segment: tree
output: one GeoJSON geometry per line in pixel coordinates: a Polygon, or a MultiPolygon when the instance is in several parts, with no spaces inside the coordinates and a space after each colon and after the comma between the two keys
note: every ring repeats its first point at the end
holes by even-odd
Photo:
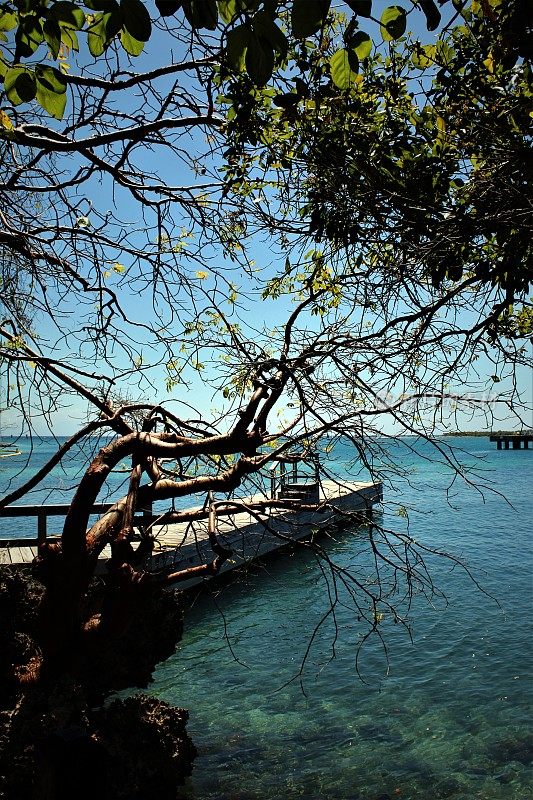
{"type": "MultiPolygon", "coordinates": [[[[180,635],[179,598],[163,590],[170,576],[149,574],[143,567],[154,538],[145,530],[138,545],[133,538],[133,510],[155,500],[251,486],[265,465],[297,444],[344,436],[375,478],[384,419],[393,419],[394,430],[430,436],[446,412],[446,401],[470,391],[469,404],[485,407],[486,365],[476,374],[476,358],[491,360],[498,381],[528,359],[520,338],[528,331],[527,283],[531,273],[528,111],[531,106],[531,71],[525,59],[529,33],[520,14],[523,4],[471,3],[430,46],[405,37],[409,9],[389,6],[377,20],[384,54],[358,26],[371,14],[371,2],[349,2],[350,16],[333,15],[328,2],[194,2],[157,4],[170,25],[156,35],[140,1],[4,6],[1,18],[10,59],[4,75],[2,228],[4,307],[0,353],[11,405],[19,408],[26,431],[32,432],[37,411],[46,416],[78,396],[88,404],[89,421],[59,450],[50,464],[2,499],[2,507],[20,499],[81,441],[95,450],[71,504],[60,543],[42,547],[31,587],[10,576],[2,585],[3,614],[16,606],[16,625],[6,626],[6,648],[17,665],[6,670],[9,757],[21,757],[20,742],[37,732],[43,738],[42,781],[59,779],[53,760],[69,748],[51,739],[73,722],[101,735],[103,722],[89,710],[113,689],[143,684],[180,635]],[[182,395],[198,375],[217,392],[222,410],[212,422],[157,398],[157,384],[182,395]],[[88,516],[114,465],[131,458],[128,494],[91,527],[88,516]],[[179,57],[134,73],[128,59],[169,36],[179,57]],[[104,587],[91,583],[97,558],[108,543],[113,552],[104,587]],[[257,236],[267,240],[273,264],[254,264],[257,236]],[[68,69],[83,30],[94,62],[85,53],[68,69]],[[178,475],[167,475],[161,457],[176,458],[178,475]],[[58,67],[43,60],[44,42],[58,67]],[[58,704],[63,709],[59,725],[53,719],[58,704]]],[[[381,614],[406,623],[397,596],[436,592],[425,566],[426,549],[406,533],[372,525],[366,533],[375,558],[374,584],[342,571],[319,549],[331,585],[344,584],[369,635],[381,636],[381,614]]],[[[214,575],[229,554],[213,534],[213,558],[196,571],[214,575]]],[[[412,13],[423,11],[430,30],[440,25],[436,3],[420,2],[412,13]]],[[[516,385],[499,398],[520,416],[516,385]]],[[[84,757],[95,766],[106,759],[85,739],[84,757]]],[[[461,474],[463,469],[449,449],[435,441],[436,450],[461,474]]],[[[183,735],[183,718],[177,727],[185,768],[192,752],[183,735]]],[[[138,776],[130,762],[124,792],[138,791],[138,776]]],[[[22,777],[13,791],[21,798],[30,790],[22,777]]],[[[265,502],[249,506],[253,514],[264,510],[265,502]]]]}

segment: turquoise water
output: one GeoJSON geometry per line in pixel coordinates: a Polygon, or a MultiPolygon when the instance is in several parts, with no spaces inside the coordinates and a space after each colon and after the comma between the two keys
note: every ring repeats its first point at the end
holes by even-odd
{"type": "MultiPolygon", "coordinates": [[[[458,438],[445,442],[478,473],[474,483],[489,483],[508,499],[487,490],[481,494],[453,478],[442,457],[413,440],[388,445],[374,458],[386,477],[384,513],[376,520],[386,528],[406,531],[402,507],[410,509],[410,534],[420,543],[441,547],[465,559],[483,591],[479,590],[465,571],[442,558],[427,556],[433,579],[448,598],[435,597],[432,606],[420,597],[406,613],[412,624],[412,638],[385,612],[378,628],[388,646],[388,663],[379,640],[370,640],[362,649],[357,676],[356,653],[364,629],[345,590],[339,585],[335,627],[330,616],[321,627],[302,666],[312,633],[328,608],[328,591],[320,564],[311,552],[298,552],[268,561],[263,568],[198,598],[186,616],[186,633],[175,655],[158,668],[151,692],[190,711],[189,729],[199,751],[193,775],[180,797],[207,800],[304,799],[371,800],[378,798],[481,800],[525,800],[532,795],[531,759],[533,746],[530,724],[533,574],[531,555],[533,451],[498,451],[486,439],[458,438]],[[396,456],[405,472],[396,478],[386,464],[396,456]]],[[[369,575],[368,528],[358,528],[322,541],[328,557],[341,566],[357,568],[362,582],[369,575]]],[[[53,472],[46,490],[31,500],[66,501],[75,483],[83,458],[78,454],[64,472],[53,472]]],[[[350,450],[337,446],[332,454],[331,472],[356,478],[359,470],[350,450]]],[[[0,482],[5,485],[23,465],[22,457],[0,462],[0,482]]],[[[55,447],[49,439],[36,446],[32,463],[41,463],[55,447]]],[[[31,522],[16,521],[18,532],[31,534],[31,522]]],[[[124,475],[116,475],[112,493],[116,495],[124,475]]]]}
{"type": "MultiPolygon", "coordinates": [[[[201,754],[183,797],[224,800],[251,800],[257,798],[319,798],[345,800],[385,798],[524,799],[532,796],[531,765],[533,738],[530,732],[532,600],[531,499],[533,452],[496,452],[485,438],[453,440],[474,455],[460,458],[476,464],[513,505],[489,492],[484,497],[456,482],[445,496],[451,477],[443,465],[430,463],[421,455],[403,453],[403,463],[416,471],[385,490],[387,500],[419,508],[411,517],[411,533],[418,541],[440,545],[466,559],[476,580],[492,598],[478,589],[464,571],[439,558],[430,559],[435,582],[446,592],[448,604],[416,602],[411,612],[413,641],[386,616],[380,627],[389,648],[389,665],[377,640],[365,645],[359,667],[364,683],[356,676],[355,659],[361,628],[351,606],[337,608],[338,631],[333,661],[334,626],[328,623],[320,629],[299,678],[303,658],[313,630],[329,605],[320,566],[312,555],[299,553],[270,561],[258,572],[197,600],[187,616],[186,633],[174,657],[158,667],[152,692],[190,710],[189,729],[201,754]]],[[[326,544],[327,554],[341,565],[366,564],[364,550],[365,530],[353,530],[326,544]]],[[[394,505],[383,514],[382,523],[390,528],[405,524],[394,505]]]]}
{"type": "MultiPolygon", "coordinates": [[[[94,438],[74,447],[61,464],[57,466],[44,478],[40,484],[23,497],[16,501],[13,505],[68,504],[84,472],[90,463],[95,451],[107,443],[104,438],[98,440],[94,438]]],[[[32,440],[25,438],[15,440],[3,436],[1,440],[10,445],[11,449],[20,451],[18,454],[6,457],[0,457],[0,497],[19,487],[48,462],[60,446],[66,441],[65,437],[52,438],[48,437],[32,440]]],[[[111,474],[100,494],[97,501],[103,503],[115,501],[127,492],[129,473],[131,465],[129,461],[120,464],[111,474]]],[[[0,538],[25,537],[35,537],[37,533],[37,518],[0,518],[0,538]]],[[[53,516],[48,518],[48,531],[52,534],[60,534],[64,521],[64,516],[53,516]]],[[[177,500],[174,507],[178,508],[203,503],[204,496],[195,496],[192,501],[186,498],[177,500]]],[[[154,511],[163,511],[168,509],[169,503],[154,503],[154,511]]]]}

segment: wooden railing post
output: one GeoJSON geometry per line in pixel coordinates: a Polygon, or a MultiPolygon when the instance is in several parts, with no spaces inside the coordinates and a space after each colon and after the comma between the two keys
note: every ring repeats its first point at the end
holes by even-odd
{"type": "Polygon", "coordinates": [[[142,513],[143,525],[147,528],[149,527],[152,521],[153,517],[153,510],[152,501],[150,500],[143,508],[142,513]]]}
{"type": "Polygon", "coordinates": [[[41,508],[38,512],[37,518],[38,522],[37,529],[37,540],[38,548],[45,544],[47,535],[47,514],[45,508],[41,508]]]}

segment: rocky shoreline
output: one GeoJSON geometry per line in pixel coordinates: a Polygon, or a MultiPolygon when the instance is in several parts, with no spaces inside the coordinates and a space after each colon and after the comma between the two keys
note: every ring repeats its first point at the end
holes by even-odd
{"type": "MultiPolygon", "coordinates": [[[[116,690],[147,687],[156,664],[170,655],[182,635],[182,612],[180,592],[164,588],[143,606],[133,625],[114,639],[109,637],[84,644],[60,673],[51,675],[39,668],[39,612],[47,590],[30,575],[4,568],[0,572],[0,793],[2,800],[56,800],[90,797],[109,800],[142,800],[152,796],[164,800],[175,797],[177,788],[191,772],[196,750],[186,731],[188,713],[147,695],[139,694],[109,701],[116,690]]],[[[92,581],[86,601],[92,612],[104,601],[103,581],[92,581]]]]}

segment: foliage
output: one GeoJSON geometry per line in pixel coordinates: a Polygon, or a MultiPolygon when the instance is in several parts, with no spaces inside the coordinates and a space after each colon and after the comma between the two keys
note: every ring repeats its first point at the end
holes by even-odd
{"type": "MultiPolygon", "coordinates": [[[[4,3],[0,12],[0,35],[6,46],[0,65],[7,100],[15,106],[35,100],[51,116],[61,119],[65,111],[67,82],[63,73],[68,73],[67,53],[80,50],[80,37],[85,40],[90,55],[98,59],[116,44],[132,57],[140,56],[153,33],[150,13],[140,0],[89,0],[85,2],[25,0],[20,3],[4,3]],[[58,66],[42,65],[46,50],[58,66]],[[13,33],[12,43],[6,34],[13,33]]],[[[194,31],[217,31],[226,47],[226,65],[236,70],[245,69],[253,84],[260,87],[269,83],[276,69],[288,70],[295,63],[305,74],[327,38],[333,17],[329,0],[198,0],[161,0],[155,4],[162,19],[178,17],[194,31]],[[296,39],[306,44],[313,36],[309,67],[304,67],[292,45],[296,39]]],[[[385,8],[378,19],[370,1],[346,3],[352,14],[348,28],[350,35],[346,49],[340,48],[333,56],[333,71],[337,85],[344,89],[346,67],[340,68],[340,62],[349,58],[353,72],[357,73],[361,38],[369,35],[356,31],[361,20],[375,20],[384,40],[399,40],[406,32],[409,12],[423,13],[428,30],[435,30],[441,22],[441,14],[435,0],[411,0],[404,5],[392,5],[385,8]]],[[[506,35],[512,51],[524,57],[531,41],[531,34],[527,26],[528,0],[520,0],[515,8],[506,12],[506,35]]],[[[502,12],[500,0],[473,3],[478,12],[491,17],[502,12]]],[[[447,5],[451,0],[440,0],[439,6],[447,5]]],[[[455,6],[460,9],[464,4],[456,1],[455,6]]]]}
{"type": "MultiPolygon", "coordinates": [[[[381,267],[405,270],[415,258],[421,266],[419,277],[431,280],[435,287],[468,278],[502,288],[504,296],[495,306],[491,326],[518,298],[525,299],[533,272],[530,235],[531,181],[531,128],[533,75],[530,62],[519,58],[526,44],[509,33],[518,20],[504,4],[492,3],[490,16],[479,3],[462,12],[463,21],[432,45],[423,45],[415,38],[391,44],[386,54],[372,52],[368,36],[342,27],[345,46],[339,50],[336,39],[325,42],[319,54],[306,44],[302,57],[313,65],[304,84],[302,77],[295,79],[296,91],[272,96],[271,90],[254,91],[254,106],[245,106],[242,99],[248,79],[230,80],[224,98],[229,104],[228,180],[235,192],[246,193],[254,175],[256,190],[275,185],[281,164],[283,181],[288,173],[293,176],[294,194],[288,190],[283,213],[295,206],[316,242],[345,248],[354,258],[379,259],[381,267]],[[251,159],[247,153],[249,143],[259,149],[251,159]]],[[[385,19],[404,19],[390,11],[385,19]]]]}

